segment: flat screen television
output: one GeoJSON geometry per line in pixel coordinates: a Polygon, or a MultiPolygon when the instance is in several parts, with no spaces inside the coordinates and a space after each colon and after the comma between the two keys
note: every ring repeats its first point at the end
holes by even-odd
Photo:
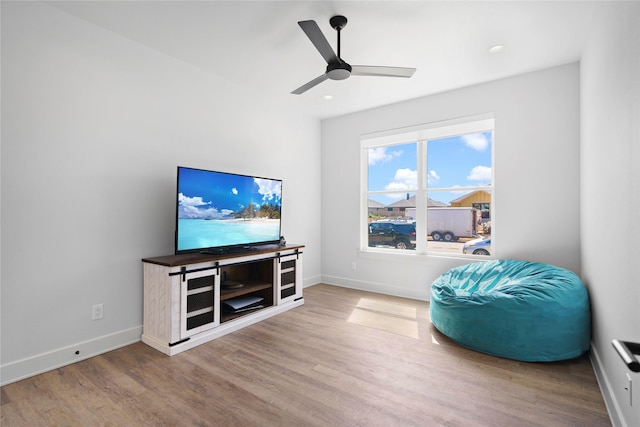
{"type": "Polygon", "coordinates": [[[201,252],[206,253],[221,253],[252,248],[256,246],[279,243],[281,234],[282,184],[281,180],[199,169],[178,166],[177,173],[175,244],[175,253],[201,252]]]}

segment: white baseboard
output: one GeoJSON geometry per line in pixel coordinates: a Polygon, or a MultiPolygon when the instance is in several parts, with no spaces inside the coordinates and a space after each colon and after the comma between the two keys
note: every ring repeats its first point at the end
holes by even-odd
{"type": "Polygon", "coordinates": [[[308,277],[303,279],[303,289],[307,287],[308,287],[321,283],[321,277],[322,276],[318,275],[316,276],[308,277]]]}
{"type": "Polygon", "coordinates": [[[0,385],[5,385],[70,364],[140,341],[142,333],[142,326],[138,326],[133,328],[121,331],[37,355],[5,364],[0,367],[0,385]]]}
{"type": "Polygon", "coordinates": [[[366,281],[355,280],[341,277],[322,275],[322,283],[354,289],[401,297],[418,300],[425,301],[429,300],[429,293],[430,289],[426,286],[423,288],[409,288],[397,286],[389,284],[366,281]]]}
{"type": "Polygon", "coordinates": [[[592,342],[591,344],[590,359],[600,390],[612,424],[611,426],[628,427],[621,414],[620,408],[613,392],[613,390],[606,374],[602,368],[602,364],[596,347],[592,342]]]}

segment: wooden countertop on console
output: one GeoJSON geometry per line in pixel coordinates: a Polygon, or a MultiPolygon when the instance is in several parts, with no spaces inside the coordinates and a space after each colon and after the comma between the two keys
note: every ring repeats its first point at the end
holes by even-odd
{"type": "Polygon", "coordinates": [[[207,253],[191,253],[144,258],[141,260],[144,262],[170,267],[193,264],[203,262],[226,260],[232,258],[236,258],[285,251],[304,248],[304,245],[288,244],[284,246],[274,244],[272,245],[256,246],[249,249],[229,252],[225,253],[223,252],[215,254],[207,253]]]}

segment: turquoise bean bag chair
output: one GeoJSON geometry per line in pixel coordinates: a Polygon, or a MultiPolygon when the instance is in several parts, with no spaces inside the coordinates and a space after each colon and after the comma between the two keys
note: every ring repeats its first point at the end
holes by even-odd
{"type": "Polygon", "coordinates": [[[569,270],[546,264],[515,260],[497,260],[474,263],[454,268],[443,274],[431,284],[430,312],[432,323],[439,331],[461,345],[480,352],[511,359],[530,362],[563,360],[578,357],[590,348],[591,332],[590,306],[587,292],[579,277],[569,270]]]}

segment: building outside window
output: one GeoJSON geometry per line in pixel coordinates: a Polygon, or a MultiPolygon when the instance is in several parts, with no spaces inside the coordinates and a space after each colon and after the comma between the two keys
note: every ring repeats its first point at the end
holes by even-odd
{"type": "Polygon", "coordinates": [[[361,248],[366,251],[479,257],[494,256],[491,236],[495,208],[493,200],[494,188],[493,170],[494,138],[494,121],[491,115],[436,123],[363,136],[361,140],[361,225],[361,248]]]}

